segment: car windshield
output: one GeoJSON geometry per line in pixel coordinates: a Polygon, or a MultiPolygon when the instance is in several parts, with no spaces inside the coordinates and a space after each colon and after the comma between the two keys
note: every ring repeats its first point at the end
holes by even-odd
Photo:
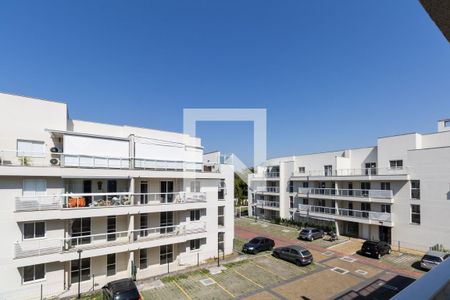
{"type": "Polygon", "coordinates": [[[441,258],[434,256],[426,255],[423,257],[423,261],[424,260],[435,262],[441,262],[441,258]]]}
{"type": "Polygon", "coordinates": [[[301,230],[301,233],[306,233],[306,234],[310,232],[310,230],[308,229],[305,229],[301,230]]]}
{"type": "Polygon", "coordinates": [[[249,241],[251,242],[248,243],[253,244],[259,244],[262,240],[258,238],[255,238],[249,241]]]}
{"type": "Polygon", "coordinates": [[[311,254],[308,250],[305,250],[301,251],[302,256],[307,257],[305,256],[310,256],[311,254]]]}

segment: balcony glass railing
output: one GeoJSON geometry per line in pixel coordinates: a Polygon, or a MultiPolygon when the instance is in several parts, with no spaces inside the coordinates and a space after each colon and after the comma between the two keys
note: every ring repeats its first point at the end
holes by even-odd
{"type": "Polygon", "coordinates": [[[365,176],[388,175],[400,175],[407,174],[407,171],[405,167],[399,168],[372,168],[354,169],[350,169],[316,170],[311,170],[303,172],[304,173],[295,172],[291,175],[296,176],[315,176],[319,177],[338,176],[365,176]]]}
{"type": "Polygon", "coordinates": [[[200,202],[206,202],[206,194],[201,192],[196,193],[190,192],[175,192],[173,193],[92,193],[76,194],[72,193],[52,195],[21,196],[15,198],[15,208],[16,212],[23,211],[36,211],[62,209],[85,208],[116,207],[135,205],[153,205],[174,204],[200,202]]]}
{"type": "Polygon", "coordinates": [[[301,194],[317,195],[332,196],[351,197],[370,198],[390,199],[393,198],[393,190],[386,190],[364,189],[344,189],[322,188],[299,188],[298,192],[301,194]]]}
{"type": "Polygon", "coordinates": [[[279,187],[275,186],[258,186],[260,187],[256,187],[256,192],[262,192],[275,193],[279,193],[280,190],[279,187]]]}
{"type": "Polygon", "coordinates": [[[74,251],[78,249],[95,249],[108,247],[122,244],[126,244],[142,242],[150,240],[162,239],[174,236],[186,235],[206,232],[206,222],[192,222],[184,225],[178,225],[159,227],[155,227],[126,231],[84,235],[73,235],[67,238],[61,239],[52,239],[26,240],[15,243],[15,258],[20,258],[44,255],[74,251]]]}
{"type": "Polygon", "coordinates": [[[44,152],[34,153],[28,152],[26,153],[13,150],[0,150],[0,166],[49,167],[84,168],[130,169],[157,170],[209,172],[219,172],[220,168],[208,169],[203,167],[203,163],[198,162],[176,161],[157,160],[140,158],[118,157],[113,157],[86,155],[82,155],[58,153],[44,152]]]}
{"type": "Polygon", "coordinates": [[[392,218],[392,213],[383,212],[367,211],[350,209],[340,208],[321,206],[306,205],[300,204],[298,209],[302,212],[308,212],[312,214],[319,214],[334,215],[359,219],[365,219],[369,220],[380,221],[391,222],[392,218]]]}
{"type": "Polygon", "coordinates": [[[265,177],[270,178],[278,178],[280,174],[279,172],[269,171],[271,172],[266,172],[264,173],[265,177]]]}

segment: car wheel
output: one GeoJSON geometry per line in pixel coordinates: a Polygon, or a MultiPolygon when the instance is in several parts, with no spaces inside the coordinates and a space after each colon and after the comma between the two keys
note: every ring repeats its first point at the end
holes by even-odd
{"type": "Polygon", "coordinates": [[[301,261],[299,260],[298,260],[294,263],[298,266],[302,266],[303,265],[301,261]]]}
{"type": "Polygon", "coordinates": [[[376,257],[378,259],[382,258],[381,257],[381,253],[378,253],[376,257]]]}
{"type": "Polygon", "coordinates": [[[392,252],[391,248],[389,248],[387,253],[389,254],[393,253],[392,252]]]}
{"type": "Polygon", "coordinates": [[[279,254],[275,252],[274,251],[273,255],[275,258],[279,258],[279,254]]]}

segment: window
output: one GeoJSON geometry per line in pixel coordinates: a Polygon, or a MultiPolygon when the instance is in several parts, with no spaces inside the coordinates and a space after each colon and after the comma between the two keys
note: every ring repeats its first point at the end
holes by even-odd
{"type": "Polygon", "coordinates": [[[369,217],[369,213],[365,211],[370,211],[371,209],[370,203],[361,203],[361,211],[364,211],[362,212],[362,216],[363,218],[367,218],[369,217]]]}
{"type": "Polygon", "coordinates": [[[200,214],[201,216],[200,210],[191,210],[190,213],[190,221],[196,221],[200,220],[200,214]]]}
{"type": "Polygon", "coordinates": [[[332,176],[332,165],[325,165],[324,168],[325,176],[332,176]]]}
{"type": "Polygon", "coordinates": [[[38,264],[36,265],[35,265],[23,267],[23,281],[24,283],[29,282],[40,280],[45,278],[45,264],[38,264]]]}
{"type": "Polygon", "coordinates": [[[199,239],[194,239],[196,240],[191,240],[190,243],[190,250],[195,250],[200,249],[201,240],[199,239]]]}
{"type": "Polygon", "coordinates": [[[141,214],[140,219],[140,230],[141,228],[140,235],[144,237],[148,235],[148,231],[146,230],[144,230],[148,228],[148,215],[146,214],[141,214]]]}
{"type": "Polygon", "coordinates": [[[381,182],[381,190],[391,190],[390,182],[381,182]]]}
{"type": "Polygon", "coordinates": [[[420,199],[420,180],[411,180],[411,198],[414,199],[420,199]]]}
{"type": "Polygon", "coordinates": [[[45,237],[45,222],[33,222],[29,223],[24,223],[23,226],[23,239],[28,239],[41,238],[45,237]]]}
{"type": "Polygon", "coordinates": [[[164,227],[160,229],[160,233],[162,234],[164,233],[173,232],[174,229],[173,224],[173,212],[161,212],[160,215],[160,227],[164,227]]]}
{"type": "Polygon", "coordinates": [[[393,169],[402,169],[403,167],[403,160],[391,160],[390,163],[390,168],[393,169]]]}
{"type": "Polygon", "coordinates": [[[306,181],[307,182],[303,182],[302,185],[303,188],[308,188],[309,187],[309,183],[306,181]]]}
{"type": "Polygon", "coordinates": [[[219,206],[218,209],[218,225],[220,226],[224,226],[224,211],[225,207],[223,206],[219,206]]]}
{"type": "Polygon", "coordinates": [[[116,254],[108,254],[107,257],[107,276],[112,276],[116,274],[116,254]]]}
{"type": "Polygon", "coordinates": [[[44,157],[45,155],[44,146],[44,142],[40,141],[21,140],[17,140],[17,156],[20,157],[44,157]]]}
{"type": "Polygon", "coordinates": [[[224,251],[224,237],[225,233],[223,232],[219,232],[218,235],[218,246],[219,250],[224,251]]]}
{"type": "Polygon", "coordinates": [[[90,258],[83,258],[81,261],[81,266],[79,265],[79,261],[78,259],[74,260],[71,261],[71,283],[76,283],[79,281],[80,275],[81,273],[81,281],[85,281],[90,280],[90,258]]]}
{"type": "Polygon", "coordinates": [[[289,181],[289,192],[292,193],[294,192],[294,182],[293,181],[289,181]]]}
{"type": "Polygon", "coordinates": [[[81,218],[79,219],[74,219],[71,228],[71,237],[72,237],[71,241],[72,245],[89,244],[91,241],[91,222],[90,218],[81,218]]]}
{"type": "Polygon", "coordinates": [[[361,190],[362,190],[361,192],[362,196],[367,197],[369,196],[369,191],[371,188],[370,182],[361,182],[360,187],[361,185],[361,190]]]}
{"type": "Polygon", "coordinates": [[[147,249],[140,249],[139,256],[140,269],[146,269],[148,265],[148,262],[147,249]]]}
{"type": "Polygon", "coordinates": [[[308,205],[309,203],[308,198],[303,198],[302,202],[303,202],[304,205],[308,205]]]}
{"type": "Polygon", "coordinates": [[[391,213],[391,207],[390,205],[382,204],[381,207],[381,212],[387,213],[391,213]]]}
{"type": "Polygon", "coordinates": [[[173,262],[173,245],[163,245],[165,246],[160,246],[160,264],[165,264],[173,262]]]}
{"type": "Polygon", "coordinates": [[[27,196],[31,197],[34,196],[45,195],[46,193],[47,185],[47,181],[43,179],[25,179],[27,180],[23,180],[22,193],[22,195],[27,197],[27,196]]]}
{"type": "Polygon", "coordinates": [[[292,210],[294,207],[294,197],[292,196],[290,196],[290,206],[289,206],[292,210]]]}
{"type": "Polygon", "coordinates": [[[198,181],[192,181],[190,185],[191,191],[192,192],[200,192],[200,182],[198,181]]]}
{"type": "Polygon", "coordinates": [[[305,172],[305,167],[299,167],[298,169],[300,174],[304,174],[305,172]]]}
{"type": "Polygon", "coordinates": [[[421,223],[420,210],[420,205],[411,205],[411,223],[414,224],[419,224],[421,223]]]}
{"type": "Polygon", "coordinates": [[[224,200],[225,198],[225,191],[226,187],[225,180],[222,179],[219,184],[218,189],[218,199],[220,200],[224,200]]]}
{"type": "Polygon", "coordinates": [[[377,174],[376,163],[374,162],[368,162],[370,163],[365,163],[365,175],[375,175],[377,174]]]}
{"type": "Polygon", "coordinates": [[[108,216],[107,219],[107,234],[108,232],[107,239],[108,241],[112,241],[116,240],[116,233],[115,235],[116,229],[116,216],[108,216]]]}
{"type": "Polygon", "coordinates": [[[141,181],[140,184],[140,194],[141,192],[140,199],[140,204],[147,204],[148,202],[148,182],[146,181],[141,181]]]}

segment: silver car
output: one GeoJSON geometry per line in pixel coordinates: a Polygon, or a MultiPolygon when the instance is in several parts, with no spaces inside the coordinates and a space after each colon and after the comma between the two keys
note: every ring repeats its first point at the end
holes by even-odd
{"type": "Polygon", "coordinates": [[[450,256],[450,254],[444,252],[434,251],[428,251],[422,258],[420,264],[421,269],[430,270],[441,263],[450,256]]]}

